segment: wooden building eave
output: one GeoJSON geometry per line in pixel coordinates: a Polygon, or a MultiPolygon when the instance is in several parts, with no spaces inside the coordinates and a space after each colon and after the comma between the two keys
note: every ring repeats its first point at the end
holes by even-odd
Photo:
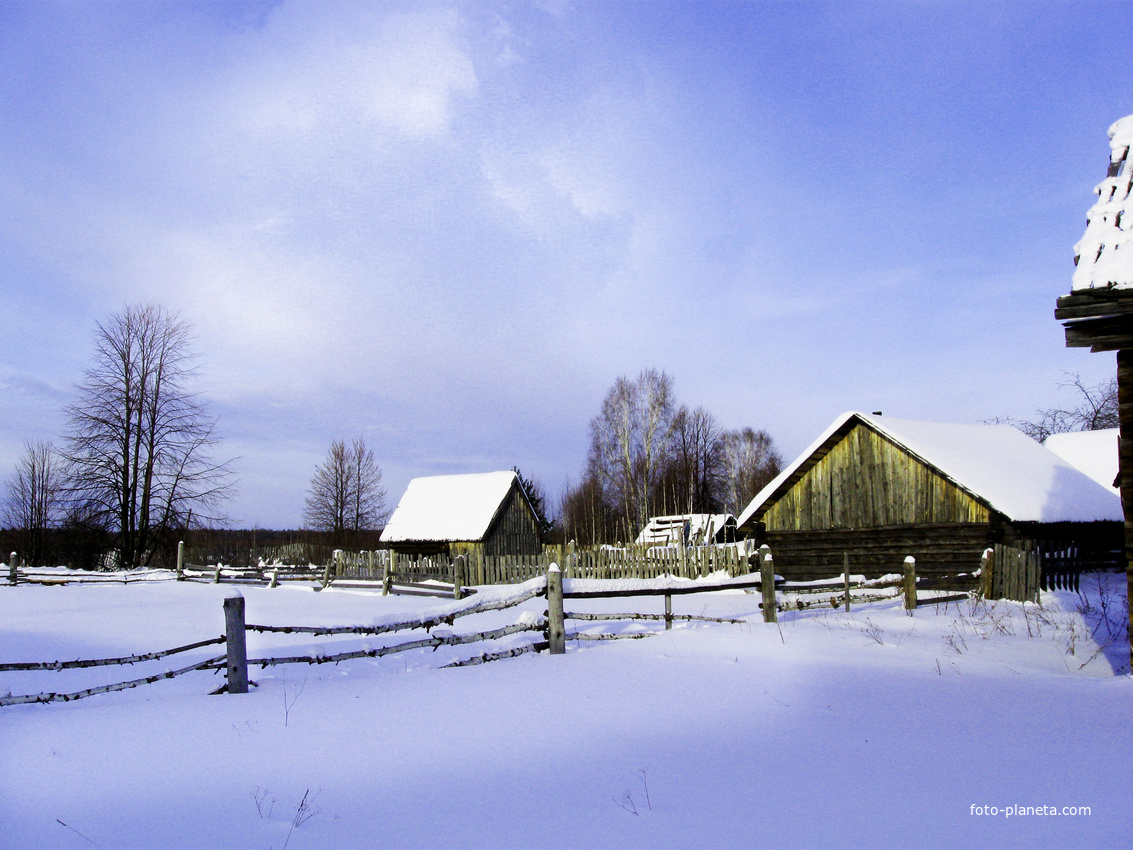
{"type": "Polygon", "coordinates": [[[889,435],[858,413],[852,414],[786,478],[782,481],[757,510],[738,530],[749,534],[757,530],[763,523],[764,516],[792,488],[858,426],[865,427],[884,441],[909,457],[973,500],[987,509],[990,515],[1007,519],[985,497],[965,486],[939,467],[889,435]]]}
{"type": "Polygon", "coordinates": [[[1064,323],[1067,347],[1088,347],[1094,352],[1133,349],[1133,289],[1106,288],[1080,290],[1059,298],[1055,311],[1055,318],[1064,323]]]}

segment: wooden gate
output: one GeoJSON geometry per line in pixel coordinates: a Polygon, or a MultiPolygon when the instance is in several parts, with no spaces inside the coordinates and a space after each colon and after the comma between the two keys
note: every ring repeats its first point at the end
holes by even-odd
{"type": "Polygon", "coordinates": [[[1000,544],[994,546],[991,568],[991,577],[989,597],[995,599],[1007,599],[1019,601],[1037,601],[1040,584],[1042,555],[1036,545],[1029,541],[1024,541],[1021,549],[1000,544]]]}

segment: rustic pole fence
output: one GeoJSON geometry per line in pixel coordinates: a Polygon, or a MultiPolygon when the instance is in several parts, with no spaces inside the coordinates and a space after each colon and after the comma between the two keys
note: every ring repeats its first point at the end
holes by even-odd
{"type": "Polygon", "coordinates": [[[904,580],[903,584],[904,594],[904,607],[910,616],[917,607],[916,584],[916,562],[914,556],[907,556],[904,560],[904,580]]]}
{"type": "Polygon", "coordinates": [[[246,640],[245,599],[240,593],[236,592],[224,599],[225,631],[227,655],[226,664],[228,693],[248,693],[248,680],[246,640]]]}
{"type": "Polygon", "coordinates": [[[562,572],[557,564],[552,563],[547,572],[547,595],[548,613],[547,634],[550,654],[565,654],[565,624],[563,600],[562,572]]]}

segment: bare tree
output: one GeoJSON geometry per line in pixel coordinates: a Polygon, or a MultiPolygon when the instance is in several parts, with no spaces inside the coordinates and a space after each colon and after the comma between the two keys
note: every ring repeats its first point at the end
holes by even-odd
{"type": "Polygon", "coordinates": [[[150,564],[160,546],[171,544],[175,532],[187,526],[191,516],[201,523],[221,520],[217,510],[231,492],[231,474],[227,463],[214,463],[209,454],[216,445],[215,422],[199,399],[187,386],[196,373],[188,323],[158,304],[126,307],[96,329],[94,361],[78,388],[78,401],[67,409],[66,446],[62,453],[67,465],[68,497],[82,507],[71,508],[112,533],[120,567],[128,568],[150,564]]]}
{"type": "Polygon", "coordinates": [[[386,491],[381,485],[382,473],[371,451],[360,437],[349,447],[341,440],[332,442],[325,461],[317,467],[309,487],[305,506],[304,519],[308,528],[332,533],[336,543],[345,543],[347,534],[378,528],[389,515],[385,505],[386,491]]]}
{"type": "Polygon", "coordinates": [[[673,419],[668,459],[660,496],[656,501],[666,513],[715,513],[720,509],[723,468],[722,434],[715,417],[701,406],[692,411],[682,404],[673,419]]]}
{"type": "Polygon", "coordinates": [[[617,537],[617,517],[608,500],[604,497],[600,484],[592,476],[587,476],[575,487],[568,482],[561,498],[559,512],[562,534],[565,541],[576,541],[579,545],[588,546],[611,541],[617,537]]]}
{"type": "Polygon", "coordinates": [[[1039,417],[1035,420],[1016,420],[1008,418],[997,418],[989,421],[996,424],[1011,424],[1041,443],[1053,434],[1077,431],[1106,429],[1119,427],[1118,388],[1116,377],[1092,386],[1085,386],[1079,373],[1066,373],[1066,378],[1058,386],[1074,389],[1078,404],[1071,408],[1051,408],[1037,411],[1039,417]]]}
{"type": "Polygon", "coordinates": [[[28,564],[38,566],[46,565],[50,550],[48,534],[59,522],[62,510],[60,466],[52,444],[46,441],[26,441],[23,453],[17,461],[14,473],[8,482],[3,515],[5,526],[16,531],[20,553],[28,564]]]}
{"type": "Polygon", "coordinates": [[[645,369],[632,381],[620,376],[606,395],[599,415],[590,422],[591,444],[588,459],[588,478],[593,478],[614,507],[624,525],[624,539],[630,539],[651,515],[655,496],[667,456],[674,412],[672,378],[663,371],[645,369]]]}
{"type": "Polygon", "coordinates": [[[727,512],[739,515],[762,488],[778,475],[782,468],[782,457],[774,447],[772,439],[765,430],[745,429],[725,432],[721,438],[723,475],[722,500],[724,508],[727,512]]]}

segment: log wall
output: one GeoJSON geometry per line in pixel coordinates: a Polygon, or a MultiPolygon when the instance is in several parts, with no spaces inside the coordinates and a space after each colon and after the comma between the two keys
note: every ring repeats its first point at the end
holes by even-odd
{"type": "Polygon", "coordinates": [[[775,571],[789,581],[805,581],[842,575],[844,567],[843,556],[848,555],[850,572],[872,578],[891,573],[902,573],[905,558],[910,555],[916,559],[918,575],[936,577],[972,572],[979,568],[982,554],[996,535],[989,523],[938,523],[855,529],[829,529],[818,531],[768,531],[765,538],[774,555],[775,571]]]}

